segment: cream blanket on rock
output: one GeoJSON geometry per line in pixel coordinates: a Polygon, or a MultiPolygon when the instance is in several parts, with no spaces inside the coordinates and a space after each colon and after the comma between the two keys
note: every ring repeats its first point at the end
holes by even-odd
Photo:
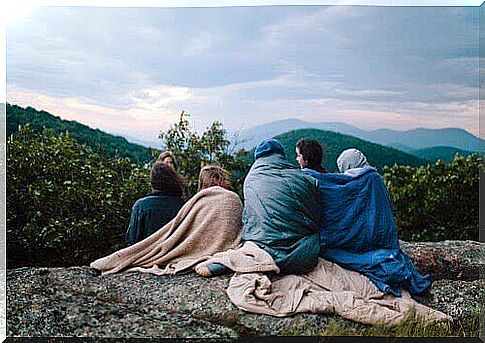
{"type": "Polygon", "coordinates": [[[251,242],[246,242],[241,248],[219,253],[196,267],[196,271],[200,270],[204,265],[214,262],[223,264],[235,271],[235,275],[231,278],[227,293],[231,301],[239,308],[249,312],[271,315],[281,317],[303,312],[322,313],[331,314],[335,313],[347,319],[366,324],[382,324],[393,325],[398,324],[411,316],[425,316],[427,320],[452,320],[448,315],[420,304],[413,300],[407,291],[402,290],[402,297],[382,293],[368,278],[359,273],[344,269],[333,263],[320,258],[317,267],[311,272],[299,275],[273,276],[272,282],[266,273],[271,272],[278,273],[279,271],[271,256],[251,242]]]}
{"type": "Polygon", "coordinates": [[[91,263],[90,267],[98,270],[105,274],[115,273],[123,270],[151,273],[159,275],[176,273],[187,269],[217,253],[234,248],[239,244],[242,225],[242,215],[243,205],[237,194],[214,185],[195,194],[180,210],[175,218],[160,229],[145,239],[133,245],[115,252],[91,263]]]}

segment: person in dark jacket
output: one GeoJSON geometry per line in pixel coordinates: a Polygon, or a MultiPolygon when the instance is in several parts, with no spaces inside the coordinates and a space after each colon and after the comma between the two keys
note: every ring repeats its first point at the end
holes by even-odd
{"type": "Polygon", "coordinates": [[[321,207],[317,180],[303,174],[287,160],[282,146],[277,140],[269,139],[261,142],[255,150],[255,160],[244,182],[244,202],[242,242],[251,241],[271,255],[280,269],[281,274],[299,274],[311,271],[317,264],[320,247],[319,236],[319,230],[321,207]]]}
{"type": "Polygon", "coordinates": [[[162,227],[174,218],[184,203],[182,197],[185,185],[184,181],[170,165],[161,161],[157,161],[152,167],[150,175],[150,180],[152,192],[146,196],[136,201],[132,208],[130,222],[125,238],[127,245],[132,245],[144,239],[162,227]]]}
{"type": "Polygon", "coordinates": [[[323,154],[324,150],[322,146],[317,140],[308,138],[301,138],[297,143],[295,149],[296,155],[296,159],[301,169],[308,168],[312,169],[320,173],[324,173],[328,172],[322,167],[322,162],[323,154]]]}

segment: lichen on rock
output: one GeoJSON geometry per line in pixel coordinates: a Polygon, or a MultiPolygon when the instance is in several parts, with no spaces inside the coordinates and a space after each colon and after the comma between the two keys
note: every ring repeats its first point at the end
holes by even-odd
{"type": "MultiPolygon", "coordinates": [[[[122,273],[100,276],[88,266],[63,268],[22,268],[7,270],[7,336],[54,336],[148,338],[175,337],[220,338],[231,339],[244,336],[295,335],[318,335],[323,332],[331,317],[321,314],[298,314],[290,317],[280,318],[244,312],[233,305],[225,293],[231,276],[223,276],[206,279],[199,277],[193,272],[170,276],[158,276],[140,273],[122,273]]],[[[434,281],[429,295],[415,298],[420,302],[450,315],[457,319],[465,319],[477,312],[483,303],[484,279],[480,274],[485,264],[485,244],[471,241],[446,241],[433,243],[411,243],[401,242],[403,249],[411,256],[420,272],[430,272],[434,281]]]]}

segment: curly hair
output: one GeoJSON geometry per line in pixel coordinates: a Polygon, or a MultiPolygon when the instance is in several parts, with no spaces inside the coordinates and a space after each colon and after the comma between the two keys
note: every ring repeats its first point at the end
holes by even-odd
{"type": "Polygon", "coordinates": [[[182,196],[184,192],[185,188],[185,182],[183,178],[176,172],[174,168],[167,164],[160,161],[157,161],[153,166],[151,170],[150,177],[150,183],[153,190],[158,190],[163,192],[169,195],[178,196],[182,196]]]}
{"type": "Polygon", "coordinates": [[[308,138],[302,138],[297,142],[296,146],[299,152],[302,156],[305,161],[308,165],[308,167],[313,169],[321,167],[323,157],[324,149],[320,143],[317,140],[308,138]]]}
{"type": "Polygon", "coordinates": [[[226,189],[230,189],[231,185],[229,178],[230,177],[230,173],[221,167],[213,165],[209,165],[202,168],[199,174],[198,191],[213,186],[218,186],[222,187],[226,189]]]}

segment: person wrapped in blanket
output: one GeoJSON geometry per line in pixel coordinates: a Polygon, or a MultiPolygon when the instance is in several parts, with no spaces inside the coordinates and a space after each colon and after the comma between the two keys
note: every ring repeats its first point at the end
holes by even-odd
{"type": "MultiPolygon", "coordinates": [[[[242,217],[243,205],[238,195],[230,190],[231,186],[228,172],[219,166],[204,166],[199,173],[199,185],[198,192],[184,203],[174,218],[139,242],[100,258],[90,263],[90,267],[104,274],[110,274],[125,271],[135,271],[163,275],[167,274],[171,275],[189,270],[216,253],[236,248],[240,242],[240,238],[242,227],[242,217]]],[[[174,172],[173,168],[166,164],[160,163],[168,168],[174,172]]]]}
{"type": "Polygon", "coordinates": [[[418,273],[409,257],[400,248],[396,226],[392,210],[392,206],[388,191],[379,173],[368,163],[365,155],[357,149],[353,148],[342,152],[336,161],[340,173],[322,173],[307,167],[303,167],[302,171],[318,180],[323,206],[320,236],[321,247],[320,256],[327,260],[338,264],[344,268],[365,274],[382,292],[401,296],[401,287],[407,290],[414,295],[420,295],[429,290],[431,283],[429,275],[423,276],[418,273]]]}
{"type": "MultiPolygon", "coordinates": [[[[244,198],[243,225],[241,244],[250,241],[271,255],[280,270],[280,274],[302,274],[310,271],[317,265],[320,247],[319,234],[321,207],[318,182],[314,179],[305,175],[286,159],[283,146],[276,139],[265,139],[256,147],[254,155],[255,161],[245,179],[243,187],[244,198]]],[[[205,276],[214,276],[230,272],[230,268],[218,263],[212,263],[199,269],[198,274],[205,276]]]]}

